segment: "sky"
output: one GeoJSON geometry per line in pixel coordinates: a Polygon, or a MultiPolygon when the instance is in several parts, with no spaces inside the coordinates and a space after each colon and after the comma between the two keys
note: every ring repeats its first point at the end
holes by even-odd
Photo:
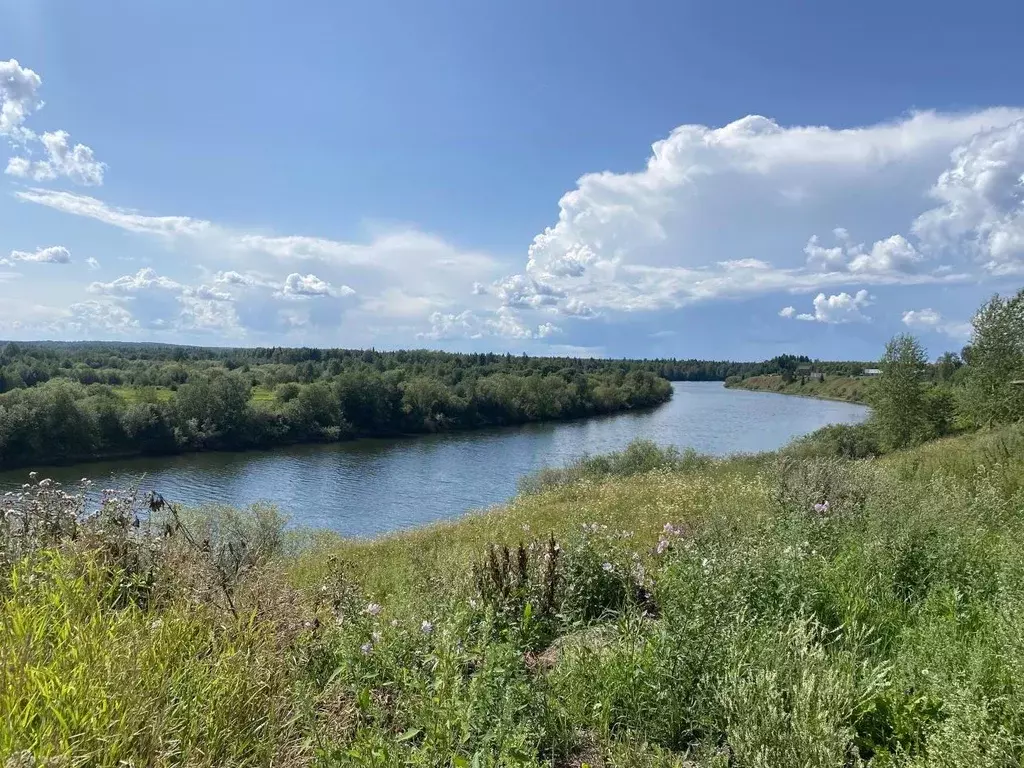
{"type": "Polygon", "coordinates": [[[764,359],[786,352],[828,359],[877,359],[888,337],[915,332],[933,356],[966,344],[973,310],[988,297],[1024,287],[1024,90],[1019,53],[1024,5],[1017,0],[840,3],[654,0],[485,3],[462,0],[359,2],[237,0],[67,3],[56,0],[0,0],[0,282],[0,338],[141,340],[210,345],[417,348],[587,356],[764,359]]]}

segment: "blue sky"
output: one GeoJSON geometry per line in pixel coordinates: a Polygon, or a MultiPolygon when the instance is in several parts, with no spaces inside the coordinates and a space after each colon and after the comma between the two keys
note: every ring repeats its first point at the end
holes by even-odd
{"type": "Polygon", "coordinates": [[[0,338],[117,338],[210,344],[411,347],[632,356],[765,358],[785,351],[829,358],[874,358],[892,333],[913,329],[933,354],[963,346],[973,310],[986,296],[1024,285],[1024,89],[1017,50],[1024,9],[1020,2],[941,3],[671,2],[365,3],[175,2],[69,4],[50,0],[0,0],[0,221],[0,338]]]}

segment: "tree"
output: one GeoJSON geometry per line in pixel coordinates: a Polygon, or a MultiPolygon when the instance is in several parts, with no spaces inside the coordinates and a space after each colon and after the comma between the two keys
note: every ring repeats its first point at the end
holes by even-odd
{"type": "Polygon", "coordinates": [[[993,297],[978,311],[973,320],[973,336],[969,355],[964,355],[968,361],[965,410],[976,424],[983,425],[1010,421],[1024,417],[1024,387],[1011,385],[1012,380],[1024,378],[1024,289],[1011,298],[993,297]]]}
{"type": "Polygon", "coordinates": [[[946,352],[937,359],[936,364],[936,372],[939,380],[945,382],[951,381],[959,369],[963,366],[963,362],[959,355],[953,352],[946,352]]]}
{"type": "Polygon", "coordinates": [[[928,433],[928,414],[923,379],[927,364],[926,353],[918,340],[910,334],[899,334],[887,343],[885,353],[881,362],[882,372],[875,387],[874,410],[883,446],[889,449],[902,448],[924,440],[928,433]]]}

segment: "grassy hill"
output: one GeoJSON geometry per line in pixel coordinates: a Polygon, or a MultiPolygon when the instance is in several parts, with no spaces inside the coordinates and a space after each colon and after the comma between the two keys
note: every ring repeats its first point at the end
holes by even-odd
{"type": "Polygon", "coordinates": [[[33,766],[50,756],[74,755],[82,765],[623,766],[1016,766],[1024,754],[1024,428],[1018,426],[935,442],[869,462],[776,454],[719,461],[642,446],[537,477],[513,503],[453,522],[371,541],[343,540],[328,534],[285,534],[270,509],[170,514],[166,508],[140,514],[129,498],[112,495],[103,514],[81,524],[70,518],[75,501],[38,477],[19,499],[5,499],[0,541],[0,754],[33,766]]]}
{"type": "Polygon", "coordinates": [[[824,381],[797,378],[790,382],[785,382],[781,375],[764,375],[729,381],[726,386],[757,391],[765,391],[858,403],[866,403],[875,380],[868,377],[854,377],[826,376],[824,381]]]}

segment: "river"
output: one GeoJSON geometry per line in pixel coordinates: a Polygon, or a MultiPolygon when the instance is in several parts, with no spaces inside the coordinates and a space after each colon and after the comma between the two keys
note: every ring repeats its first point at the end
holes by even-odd
{"type": "MultiPolygon", "coordinates": [[[[157,490],[169,500],[189,505],[216,503],[241,506],[263,500],[276,504],[296,525],[330,529],[349,536],[369,536],[420,525],[503,502],[515,494],[517,479],[542,467],[562,465],[584,454],[599,454],[621,449],[634,439],[643,438],[719,456],[777,449],[793,438],[832,423],[857,423],[866,418],[869,409],[854,404],[724,388],[720,382],[675,383],[673,400],[652,410],[582,420],[394,439],[369,439],[337,444],[293,446],[268,451],[232,453],[213,452],[166,457],[148,457],[46,469],[39,473],[71,486],[88,476],[96,487],[128,487],[138,483],[141,491],[157,490]]],[[[27,479],[27,469],[0,473],[0,491],[17,487],[27,479]]]]}

